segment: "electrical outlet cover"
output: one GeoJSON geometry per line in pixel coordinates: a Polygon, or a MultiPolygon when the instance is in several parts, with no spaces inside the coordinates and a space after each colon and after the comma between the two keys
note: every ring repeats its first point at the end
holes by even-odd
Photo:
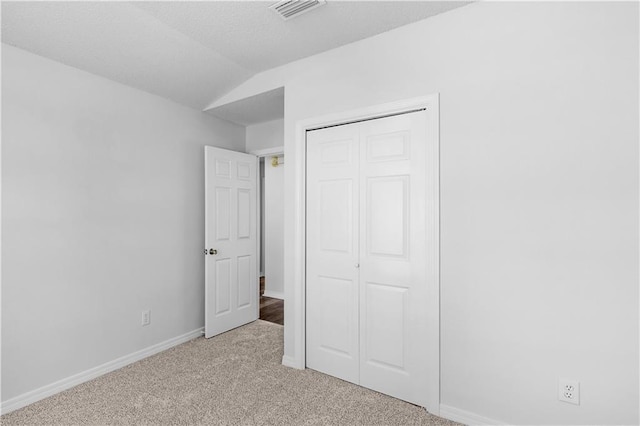
{"type": "Polygon", "coordinates": [[[578,380],[560,378],[558,384],[559,382],[558,393],[558,399],[561,401],[577,405],[581,404],[580,403],[580,384],[578,380]]]}
{"type": "Polygon", "coordinates": [[[142,312],[142,326],[145,326],[150,324],[150,310],[147,310],[142,312]]]}

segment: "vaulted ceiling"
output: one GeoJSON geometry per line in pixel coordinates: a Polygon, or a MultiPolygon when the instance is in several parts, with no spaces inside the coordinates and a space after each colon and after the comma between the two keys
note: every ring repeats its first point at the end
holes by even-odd
{"type": "Polygon", "coordinates": [[[200,110],[242,82],[259,72],[393,29],[464,5],[469,2],[431,1],[328,1],[325,5],[286,22],[268,8],[273,2],[256,1],[90,2],[2,2],[2,42],[172,100],[200,110]]]}

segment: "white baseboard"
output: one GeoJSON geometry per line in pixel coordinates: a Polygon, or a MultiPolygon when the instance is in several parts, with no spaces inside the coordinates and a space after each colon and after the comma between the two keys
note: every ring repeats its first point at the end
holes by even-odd
{"type": "Polygon", "coordinates": [[[486,417],[467,411],[446,405],[440,403],[440,411],[439,416],[450,420],[462,423],[466,425],[473,426],[480,425],[478,426],[491,425],[489,426],[498,425],[504,425],[505,423],[494,419],[490,419],[486,417]]]}
{"type": "Polygon", "coordinates": [[[266,297],[279,299],[284,300],[284,294],[283,292],[279,292],[266,290],[265,291],[263,295],[266,297]]]}
{"type": "Polygon", "coordinates": [[[23,407],[83,383],[125,366],[201,336],[204,332],[204,327],[200,328],[184,334],[116,359],[85,371],[25,393],[5,401],[1,402],[0,413],[5,414],[23,407]]]}
{"type": "Polygon", "coordinates": [[[296,359],[285,355],[282,358],[282,365],[292,368],[297,369],[304,369],[304,367],[300,367],[298,364],[296,359]]]}

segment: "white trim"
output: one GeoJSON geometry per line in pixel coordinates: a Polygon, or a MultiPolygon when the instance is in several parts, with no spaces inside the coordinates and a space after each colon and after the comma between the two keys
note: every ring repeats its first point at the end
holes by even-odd
{"type": "Polygon", "coordinates": [[[260,172],[260,157],[257,155],[255,159],[256,163],[256,240],[256,266],[257,274],[255,278],[256,280],[256,292],[254,293],[256,304],[255,302],[256,319],[260,319],[260,293],[261,289],[260,282],[260,277],[264,276],[263,271],[260,271],[261,263],[262,249],[261,251],[262,237],[262,227],[261,223],[262,217],[262,205],[261,201],[262,195],[261,187],[263,178],[260,172]]]}
{"type": "MultiPolygon", "coordinates": [[[[285,356],[282,357],[282,365],[288,367],[297,369],[301,369],[296,362],[296,360],[292,358],[285,355],[285,356]]],[[[304,368],[305,367],[301,368],[304,369],[304,368]]]]}
{"type": "MultiPolygon", "coordinates": [[[[301,369],[306,367],[305,338],[306,320],[305,293],[306,281],[305,260],[306,239],[305,235],[306,219],[305,203],[306,193],[306,130],[398,113],[425,108],[427,113],[427,135],[433,150],[428,154],[433,163],[426,165],[431,172],[427,177],[427,198],[436,200],[437,206],[432,217],[425,219],[435,226],[428,226],[428,232],[435,232],[435,235],[427,234],[433,244],[428,247],[428,269],[434,273],[430,276],[429,305],[425,309],[429,317],[429,327],[426,338],[430,343],[431,352],[426,360],[429,377],[436,378],[428,383],[429,397],[427,408],[432,414],[438,415],[440,408],[440,348],[439,243],[439,94],[430,95],[302,120],[296,123],[295,142],[287,151],[288,159],[291,163],[292,177],[295,187],[293,202],[293,245],[289,251],[291,258],[291,274],[285,272],[285,293],[292,294],[291,307],[292,330],[294,355],[288,357],[286,365],[301,369]]],[[[285,336],[291,335],[285,331],[285,336]]]]}
{"type": "Polygon", "coordinates": [[[249,154],[252,154],[257,156],[258,157],[265,157],[271,155],[280,155],[284,154],[284,146],[281,146],[277,147],[263,149],[249,151],[249,154]]]}
{"type": "Polygon", "coordinates": [[[284,293],[282,292],[265,290],[263,296],[266,297],[284,300],[284,293]]]}
{"type": "Polygon", "coordinates": [[[87,370],[17,396],[6,401],[2,401],[0,411],[3,414],[13,411],[63,391],[123,367],[130,364],[148,357],[201,336],[204,334],[204,326],[192,331],[146,348],[124,356],[87,370]]]}
{"type": "Polygon", "coordinates": [[[446,405],[440,403],[440,412],[439,416],[450,420],[462,423],[466,425],[480,426],[489,425],[503,425],[507,423],[492,419],[471,412],[446,405]]]}

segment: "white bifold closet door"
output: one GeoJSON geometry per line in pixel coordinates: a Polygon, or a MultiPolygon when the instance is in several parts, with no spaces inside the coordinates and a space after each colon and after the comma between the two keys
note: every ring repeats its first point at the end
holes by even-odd
{"type": "Polygon", "coordinates": [[[422,406],[426,406],[428,383],[426,360],[427,345],[426,218],[427,201],[425,188],[426,146],[426,113],[420,111],[338,126],[307,132],[307,176],[306,363],[308,367],[422,406]]]}

